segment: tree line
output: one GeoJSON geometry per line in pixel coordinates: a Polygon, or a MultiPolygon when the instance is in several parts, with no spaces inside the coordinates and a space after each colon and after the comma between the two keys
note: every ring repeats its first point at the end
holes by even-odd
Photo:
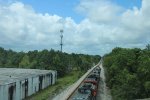
{"type": "Polygon", "coordinates": [[[59,78],[74,70],[79,70],[83,72],[87,71],[87,70],[95,64],[99,62],[100,58],[100,56],[96,55],[90,55],[80,54],[76,54],[74,53],[70,54],[63,52],[52,50],[54,49],[49,50],[43,49],[45,50],[39,51],[37,50],[25,52],[17,52],[10,49],[8,50],[3,49],[5,48],[0,47],[0,67],[7,68],[21,68],[38,69],[55,70],[57,70],[59,78]]]}
{"type": "Polygon", "coordinates": [[[111,91],[114,100],[131,100],[145,98],[150,98],[150,45],[147,45],[145,49],[141,49],[137,48],[131,49],[121,48],[117,47],[113,49],[111,53],[105,55],[103,61],[104,67],[106,70],[106,79],[107,84],[111,91]]]}

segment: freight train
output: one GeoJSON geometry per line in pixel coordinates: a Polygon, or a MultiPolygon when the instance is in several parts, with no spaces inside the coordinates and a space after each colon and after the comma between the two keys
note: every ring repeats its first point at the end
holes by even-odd
{"type": "Polygon", "coordinates": [[[98,91],[98,87],[100,79],[100,75],[101,69],[100,67],[96,67],[85,79],[80,86],[79,85],[78,92],[77,90],[75,94],[72,98],[72,100],[96,100],[97,93],[98,91]]]}

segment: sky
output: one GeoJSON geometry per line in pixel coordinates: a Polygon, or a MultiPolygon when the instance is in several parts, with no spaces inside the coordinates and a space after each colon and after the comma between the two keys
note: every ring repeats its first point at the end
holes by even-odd
{"type": "Polygon", "coordinates": [[[17,51],[41,50],[46,49],[51,49],[60,50],[60,30],[62,29],[64,30],[63,35],[64,35],[63,40],[63,51],[69,53],[81,53],[95,55],[103,55],[110,52],[113,48],[117,47],[130,48],[144,48],[150,41],[150,10],[149,12],[150,6],[150,0],[0,0],[0,47],[4,47],[6,49],[11,49],[17,51]]]}

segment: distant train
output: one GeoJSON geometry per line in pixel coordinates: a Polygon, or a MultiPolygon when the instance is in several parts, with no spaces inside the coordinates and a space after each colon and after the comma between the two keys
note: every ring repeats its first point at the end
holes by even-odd
{"type": "Polygon", "coordinates": [[[100,67],[96,67],[85,79],[81,85],[78,89],[78,90],[74,96],[73,96],[72,100],[96,100],[97,93],[98,91],[98,87],[100,79],[100,75],[101,69],[100,67]]]}

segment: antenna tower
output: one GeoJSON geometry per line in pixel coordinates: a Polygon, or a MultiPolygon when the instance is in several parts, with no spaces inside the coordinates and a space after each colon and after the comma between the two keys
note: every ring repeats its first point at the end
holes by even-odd
{"type": "Polygon", "coordinates": [[[62,51],[63,42],[62,44],[63,34],[63,30],[62,29],[60,30],[61,36],[60,34],[61,40],[61,44],[60,42],[61,49],[61,53],[62,51]]]}

